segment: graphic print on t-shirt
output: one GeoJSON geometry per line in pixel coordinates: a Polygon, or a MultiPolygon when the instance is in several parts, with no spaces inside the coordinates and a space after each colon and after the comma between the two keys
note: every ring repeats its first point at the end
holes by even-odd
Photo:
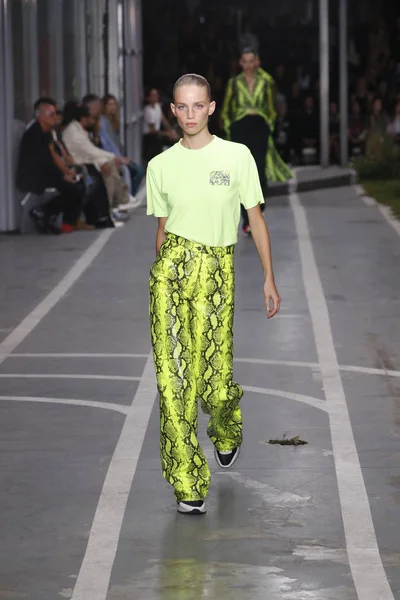
{"type": "Polygon", "coordinates": [[[230,172],[225,170],[220,170],[222,171],[211,171],[210,173],[210,177],[209,181],[210,185],[222,185],[229,186],[230,184],[230,172]]]}

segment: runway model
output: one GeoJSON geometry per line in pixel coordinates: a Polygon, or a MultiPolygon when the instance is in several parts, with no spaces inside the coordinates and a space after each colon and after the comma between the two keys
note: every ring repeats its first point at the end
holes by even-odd
{"type": "Polygon", "coordinates": [[[246,146],[210,135],[207,121],[216,109],[207,80],[196,74],[182,75],[175,84],[171,108],[183,133],[183,139],[171,148],[151,160],[147,172],[147,213],[159,218],[156,239],[157,256],[150,273],[150,316],[153,351],[160,401],[161,457],[163,475],[173,487],[179,513],[205,514],[205,500],[210,486],[210,473],[207,461],[197,439],[198,423],[197,402],[200,398],[202,410],[210,416],[207,433],[215,449],[215,459],[221,469],[230,468],[238,459],[242,442],[242,418],[239,402],[244,392],[233,379],[234,250],[240,218],[240,204],[245,207],[264,273],[264,294],[268,318],[279,312],[280,298],[274,281],[269,235],[260,207],[264,200],[254,159],[246,146]]]}
{"type": "MultiPolygon", "coordinates": [[[[257,167],[263,194],[265,197],[267,185],[267,179],[271,181],[285,181],[291,178],[292,174],[290,170],[280,157],[275,148],[272,136],[276,115],[274,100],[274,82],[272,76],[260,68],[260,60],[254,49],[247,48],[242,51],[240,59],[240,64],[242,71],[239,75],[229,80],[221,113],[227,139],[244,144],[249,148],[255,160],[257,167]]],[[[251,229],[246,211],[242,208],[243,231],[248,234],[251,229]]]]}

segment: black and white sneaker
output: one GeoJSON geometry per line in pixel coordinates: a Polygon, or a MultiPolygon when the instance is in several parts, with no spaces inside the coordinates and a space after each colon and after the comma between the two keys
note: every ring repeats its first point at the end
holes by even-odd
{"type": "Polygon", "coordinates": [[[179,513],[186,514],[190,514],[197,515],[206,513],[206,508],[205,503],[202,499],[197,501],[182,501],[178,502],[178,507],[177,509],[179,513]]]}
{"type": "Polygon", "coordinates": [[[223,452],[219,451],[214,447],[214,453],[217,464],[222,468],[226,469],[232,467],[239,457],[240,453],[240,447],[237,447],[228,452],[223,452]]]}

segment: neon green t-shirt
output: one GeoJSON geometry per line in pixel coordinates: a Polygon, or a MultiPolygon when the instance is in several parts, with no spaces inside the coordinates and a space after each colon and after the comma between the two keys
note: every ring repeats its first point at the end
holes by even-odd
{"type": "Polygon", "coordinates": [[[264,202],[255,162],[248,148],[244,145],[224,140],[215,136],[213,140],[203,148],[196,150],[188,150],[179,141],[173,147],[152,159],[149,163],[147,173],[147,214],[152,214],[157,217],[167,217],[165,231],[204,245],[219,247],[232,245],[237,242],[237,232],[240,219],[240,203],[247,209],[264,202]]]}

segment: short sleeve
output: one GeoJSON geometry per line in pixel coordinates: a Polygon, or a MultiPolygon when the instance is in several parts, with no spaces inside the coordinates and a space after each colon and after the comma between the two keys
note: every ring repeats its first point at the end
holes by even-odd
{"type": "Polygon", "coordinates": [[[149,165],[147,170],[146,181],[147,210],[147,215],[153,215],[156,217],[169,217],[167,204],[162,194],[160,187],[160,182],[150,165],[149,165]]]}
{"type": "Polygon", "coordinates": [[[254,159],[250,151],[246,147],[246,152],[243,158],[240,182],[240,201],[246,210],[264,203],[264,199],[260,183],[257,167],[254,159]]]}

